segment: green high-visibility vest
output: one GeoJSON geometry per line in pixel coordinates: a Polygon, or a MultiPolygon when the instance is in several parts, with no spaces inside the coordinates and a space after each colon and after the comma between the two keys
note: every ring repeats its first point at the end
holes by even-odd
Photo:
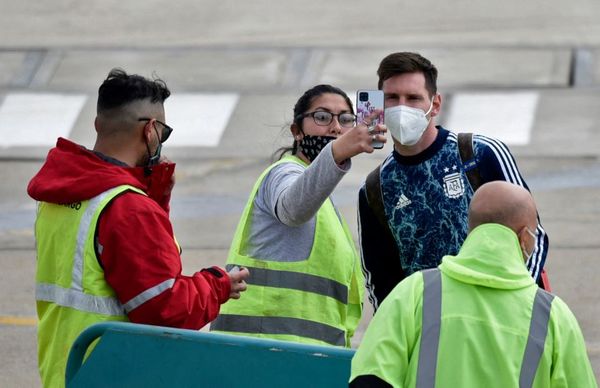
{"type": "Polygon", "coordinates": [[[104,272],[97,259],[94,246],[96,226],[101,212],[110,201],[123,192],[129,190],[145,195],[144,192],[132,186],[122,185],[104,192],[89,200],[68,204],[57,204],[39,202],[35,227],[37,251],[36,298],[38,320],[38,353],[40,374],[44,387],[64,387],[66,362],[70,348],[77,337],[83,330],[92,324],[104,321],[128,321],[125,309],[118,300],[113,289],[109,286],[104,277],[104,272]]]}
{"type": "Polygon", "coordinates": [[[250,274],[247,290],[239,300],[231,300],[222,306],[220,315],[211,326],[211,330],[229,333],[286,340],[307,343],[350,346],[350,339],[361,317],[364,282],[359,260],[352,237],[346,224],[337,213],[330,199],[326,200],[317,213],[313,246],[309,257],[303,261],[281,262],[247,256],[248,235],[255,198],[262,182],[272,168],[282,163],[295,163],[306,166],[300,159],[289,155],[266,169],[256,182],[237,228],[230,250],[227,262],[228,269],[235,265],[249,268],[250,274]]]}
{"type": "Polygon", "coordinates": [[[597,387],[587,354],[584,339],[575,316],[561,299],[537,287],[524,265],[521,246],[516,234],[506,226],[490,223],[477,226],[471,231],[456,256],[445,255],[439,268],[414,273],[399,283],[383,302],[370,322],[352,362],[350,381],[374,376],[394,387],[459,387],[464,388],[545,387],[597,387]]]}

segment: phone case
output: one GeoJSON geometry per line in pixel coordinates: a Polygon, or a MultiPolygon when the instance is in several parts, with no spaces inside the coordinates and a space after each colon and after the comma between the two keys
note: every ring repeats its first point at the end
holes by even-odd
{"type": "MultiPolygon", "coordinates": [[[[361,123],[365,120],[369,121],[368,118],[372,114],[375,109],[381,109],[381,114],[376,119],[371,122],[372,126],[379,124],[384,122],[384,115],[383,111],[384,107],[384,95],[382,90],[358,90],[356,97],[357,125],[361,123]]],[[[379,149],[383,148],[383,142],[373,142],[372,144],[374,148],[379,149]]]]}

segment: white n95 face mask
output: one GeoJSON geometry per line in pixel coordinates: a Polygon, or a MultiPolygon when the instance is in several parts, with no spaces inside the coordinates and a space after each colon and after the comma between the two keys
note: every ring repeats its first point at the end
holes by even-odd
{"type": "Polygon", "coordinates": [[[405,105],[400,105],[385,109],[384,115],[385,119],[385,124],[393,138],[400,142],[402,145],[411,146],[417,143],[428,126],[430,120],[425,117],[431,112],[433,105],[433,97],[430,106],[426,113],[422,109],[410,107],[405,105]]]}

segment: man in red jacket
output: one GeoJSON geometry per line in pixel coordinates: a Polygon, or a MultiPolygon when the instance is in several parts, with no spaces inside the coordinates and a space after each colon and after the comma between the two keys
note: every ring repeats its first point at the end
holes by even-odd
{"type": "Polygon", "coordinates": [[[60,137],[56,147],[50,151],[44,165],[29,183],[28,194],[39,203],[36,224],[36,240],[38,259],[36,282],[36,297],[40,324],[38,333],[40,368],[44,385],[56,385],[57,379],[64,378],[65,349],[90,322],[109,320],[129,320],[133,322],[192,329],[199,329],[218,316],[220,305],[230,298],[237,299],[246,288],[247,268],[230,274],[218,266],[204,269],[190,276],[183,276],[180,252],[169,218],[169,200],[174,181],[174,164],[161,157],[162,144],[173,131],[165,122],[164,101],[171,94],[164,82],[127,74],[119,69],[113,69],[99,89],[96,123],[97,139],[92,151],[60,137]],[[62,328],[70,328],[68,333],[56,333],[62,328]]]}

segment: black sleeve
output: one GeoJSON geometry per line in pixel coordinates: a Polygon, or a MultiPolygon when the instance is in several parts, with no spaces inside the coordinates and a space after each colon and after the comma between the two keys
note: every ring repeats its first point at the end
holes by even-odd
{"type": "MultiPolygon", "coordinates": [[[[521,174],[514,158],[508,147],[501,141],[480,136],[475,137],[480,144],[475,148],[478,150],[478,163],[483,183],[500,180],[519,185],[530,191],[528,186],[521,174]]],[[[535,248],[532,256],[527,263],[527,267],[530,273],[539,285],[543,288],[547,288],[549,285],[544,284],[541,276],[545,263],[549,247],[549,239],[547,234],[541,223],[540,218],[538,213],[537,240],[535,248]]]]}
{"type": "Polygon", "coordinates": [[[349,383],[349,388],[390,388],[393,386],[382,380],[378,377],[374,375],[362,375],[358,376],[349,383]]]}
{"type": "Polygon", "coordinates": [[[391,235],[386,232],[369,206],[366,195],[365,187],[363,186],[359,192],[358,217],[359,234],[362,264],[363,272],[365,276],[367,289],[369,293],[369,299],[375,311],[383,300],[404,277],[400,262],[398,255],[398,249],[395,241],[391,235]]]}

